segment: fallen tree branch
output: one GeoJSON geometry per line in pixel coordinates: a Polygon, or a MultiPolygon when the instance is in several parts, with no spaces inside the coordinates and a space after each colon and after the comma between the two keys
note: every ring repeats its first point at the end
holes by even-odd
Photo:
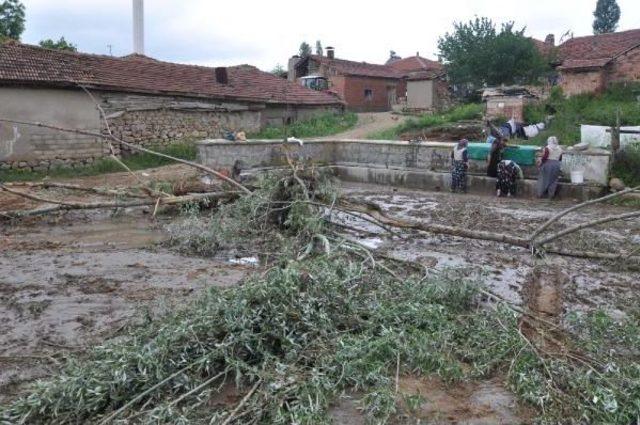
{"type": "Polygon", "coordinates": [[[115,189],[106,189],[94,187],[86,187],[73,184],[53,182],[44,181],[42,182],[28,182],[2,183],[6,187],[17,187],[38,188],[47,189],[54,188],[79,191],[94,193],[99,195],[112,196],[121,196],[133,198],[148,198],[148,195],[138,194],[127,191],[123,191],[115,189]]]}
{"type": "Polygon", "coordinates": [[[594,220],[576,225],[568,228],[564,230],[548,236],[540,241],[537,245],[542,246],[550,242],[567,235],[589,227],[593,227],[602,224],[614,221],[630,219],[631,218],[640,217],[640,211],[636,211],[634,212],[605,217],[600,219],[594,220]]]}
{"type": "Polygon", "coordinates": [[[44,198],[18,191],[9,189],[0,184],[0,189],[6,191],[15,195],[39,202],[49,204],[56,204],[52,207],[31,210],[9,211],[0,212],[5,219],[12,219],[45,214],[58,211],[121,208],[147,206],[160,205],[177,205],[197,201],[208,200],[231,199],[238,196],[238,192],[216,192],[197,194],[193,194],[185,196],[153,199],[144,199],[124,202],[120,201],[108,202],[95,202],[91,203],[71,202],[57,200],[44,198]]]}
{"type": "Polygon", "coordinates": [[[114,136],[110,136],[97,132],[85,130],[72,129],[36,122],[29,122],[4,118],[0,118],[0,122],[43,128],[64,132],[94,137],[106,140],[111,139],[133,150],[146,153],[167,159],[193,167],[212,175],[234,186],[247,194],[252,194],[250,190],[241,184],[219,172],[200,164],[148,149],[132,143],[126,142],[114,136]]]}
{"type": "Polygon", "coordinates": [[[531,241],[531,245],[534,246],[535,244],[535,239],[552,224],[557,221],[561,218],[572,212],[590,205],[610,200],[621,196],[630,193],[640,190],[640,185],[635,187],[626,189],[622,191],[611,194],[600,198],[587,201],[562,211],[552,217],[535,231],[532,234],[529,239],[531,241]]]}
{"type": "MultiPolygon", "coordinates": [[[[531,249],[530,241],[526,238],[522,238],[504,234],[482,231],[476,231],[464,228],[429,223],[411,222],[389,217],[384,214],[378,208],[374,208],[370,205],[366,206],[358,205],[348,202],[342,201],[340,205],[342,209],[361,213],[369,216],[387,226],[391,227],[421,231],[436,234],[442,234],[465,238],[503,243],[527,249],[531,249]]],[[[568,250],[556,248],[550,248],[545,251],[551,254],[573,257],[596,259],[617,259],[623,257],[628,260],[636,262],[640,262],[640,257],[618,253],[606,253],[587,251],[582,251],[568,250]]],[[[595,222],[586,223],[580,226],[587,227],[594,225],[601,224],[600,221],[607,222],[603,219],[595,222]]],[[[627,213],[625,216],[639,216],[640,212],[627,213]]],[[[619,216],[616,216],[617,219],[623,219],[619,216]]]]}

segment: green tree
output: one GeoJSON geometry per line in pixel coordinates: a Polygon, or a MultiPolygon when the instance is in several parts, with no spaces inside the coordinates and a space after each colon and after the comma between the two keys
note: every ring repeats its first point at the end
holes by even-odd
{"type": "Polygon", "coordinates": [[[306,42],[302,42],[299,48],[299,56],[303,58],[305,58],[311,55],[312,53],[311,46],[306,42]]]}
{"type": "Polygon", "coordinates": [[[276,64],[276,65],[270,72],[269,70],[270,73],[279,77],[286,78],[287,76],[287,72],[281,64],[276,64]]]}
{"type": "Polygon", "coordinates": [[[57,41],[50,39],[43,40],[39,42],[40,46],[45,48],[59,50],[77,52],[77,46],[72,43],[68,42],[63,36],[57,41]]]}
{"type": "Polygon", "coordinates": [[[316,55],[323,56],[323,48],[322,44],[320,40],[317,40],[316,43],[315,51],[316,55]]]}
{"type": "Polygon", "coordinates": [[[25,6],[18,0],[5,0],[0,2],[0,39],[7,38],[19,40],[25,28],[25,6]]]}
{"type": "Polygon", "coordinates": [[[467,23],[454,23],[454,31],[443,36],[438,40],[439,57],[443,59],[450,79],[455,84],[465,85],[471,88],[481,87],[485,85],[493,85],[536,82],[548,69],[548,62],[540,53],[531,39],[524,35],[524,28],[520,30],[515,30],[513,22],[503,23],[499,32],[491,19],[477,17],[467,23]]]}
{"type": "Polygon", "coordinates": [[[594,34],[610,33],[615,31],[618,25],[621,13],[620,8],[615,0],[598,0],[597,2],[596,9],[593,14],[595,18],[593,24],[593,30],[594,34]]]}

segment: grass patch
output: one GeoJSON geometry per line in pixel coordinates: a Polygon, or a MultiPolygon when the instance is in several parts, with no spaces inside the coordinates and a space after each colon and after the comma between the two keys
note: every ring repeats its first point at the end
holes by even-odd
{"type": "Polygon", "coordinates": [[[455,107],[443,113],[434,115],[426,114],[416,118],[409,118],[403,123],[395,127],[371,134],[367,136],[368,139],[395,140],[399,138],[401,134],[411,131],[417,131],[421,129],[455,123],[459,121],[481,119],[483,112],[483,105],[479,104],[467,104],[455,107]]]}
{"type": "Polygon", "coordinates": [[[339,133],[350,129],[356,125],[358,119],[356,114],[351,112],[346,112],[342,114],[330,113],[317,116],[305,121],[298,121],[286,127],[268,127],[257,133],[250,134],[248,138],[257,139],[282,139],[285,137],[294,137],[303,138],[327,136],[339,133]]]}
{"type": "Polygon", "coordinates": [[[623,126],[632,125],[640,125],[640,102],[636,99],[640,92],[640,83],[634,84],[619,84],[611,86],[605,93],[599,95],[591,94],[584,94],[565,98],[559,89],[555,89],[547,102],[534,105],[528,105],[525,109],[525,122],[534,123],[544,121],[545,117],[551,114],[554,118],[547,129],[535,138],[529,140],[528,144],[541,145],[546,144],[546,139],[552,135],[557,136],[562,144],[571,145],[580,142],[580,124],[611,126],[616,125],[616,112],[620,111],[620,121],[623,126]]]}
{"type": "MultiPolygon", "coordinates": [[[[46,177],[57,178],[70,178],[90,176],[123,171],[123,167],[114,160],[110,158],[104,158],[96,161],[92,164],[87,166],[74,168],[64,167],[53,168],[48,171],[10,170],[0,170],[0,181],[8,182],[17,181],[29,181],[40,180],[46,177]]],[[[139,170],[158,167],[174,163],[174,161],[146,153],[129,155],[121,161],[134,171],[139,170]]],[[[156,151],[183,159],[192,160],[196,159],[196,146],[192,143],[176,143],[156,151]]]]}
{"type": "Polygon", "coordinates": [[[634,187],[640,185],[640,143],[636,143],[627,146],[616,155],[611,172],[612,176],[621,179],[627,186],[634,187]]]}

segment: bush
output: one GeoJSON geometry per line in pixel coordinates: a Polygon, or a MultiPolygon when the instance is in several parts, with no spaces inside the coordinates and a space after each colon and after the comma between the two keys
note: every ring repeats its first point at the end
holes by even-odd
{"type": "Polygon", "coordinates": [[[564,98],[560,89],[554,89],[546,103],[535,105],[529,105],[525,110],[525,121],[530,122],[540,122],[540,118],[549,114],[554,114],[554,118],[548,129],[537,137],[529,141],[533,144],[543,144],[550,135],[556,135],[562,144],[570,144],[577,143],[580,139],[580,124],[612,126],[616,124],[619,113],[620,125],[640,125],[640,103],[636,98],[640,92],[640,84],[614,84],[607,91],[599,95],[591,94],[585,94],[564,98]]]}
{"type": "Polygon", "coordinates": [[[620,179],[628,186],[636,186],[640,185],[640,143],[627,146],[616,155],[612,171],[612,175],[620,179]]]}

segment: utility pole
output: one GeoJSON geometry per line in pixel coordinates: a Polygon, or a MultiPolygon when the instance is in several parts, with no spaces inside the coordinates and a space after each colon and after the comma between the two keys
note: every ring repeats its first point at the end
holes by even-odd
{"type": "Polygon", "coordinates": [[[110,44],[107,45],[109,51],[109,55],[112,56],[113,56],[112,49],[113,46],[110,44]]]}

